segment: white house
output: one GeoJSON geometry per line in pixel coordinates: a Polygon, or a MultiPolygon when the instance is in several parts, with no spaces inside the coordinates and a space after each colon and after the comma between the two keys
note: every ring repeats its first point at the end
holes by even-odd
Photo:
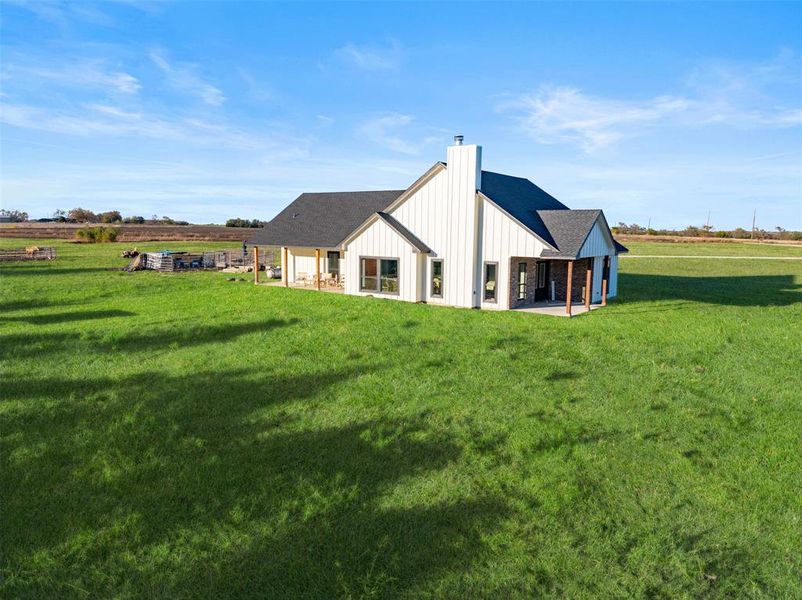
{"type": "Polygon", "coordinates": [[[286,286],[310,277],[319,287],[321,279],[338,281],[346,293],[471,308],[512,309],[546,303],[564,303],[570,315],[571,303],[603,303],[617,293],[617,255],[627,249],[615,242],[602,210],[572,210],[526,179],[482,170],[482,146],[462,144],[462,136],[455,136],[455,144],[447,149],[447,162],[437,162],[406,190],[324,193],[303,193],[250,240],[256,246],[282,246],[282,275],[286,286]]]}

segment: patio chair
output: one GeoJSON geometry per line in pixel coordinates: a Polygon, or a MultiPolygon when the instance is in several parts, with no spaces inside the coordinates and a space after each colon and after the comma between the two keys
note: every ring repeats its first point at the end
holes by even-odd
{"type": "Polygon", "coordinates": [[[305,272],[298,272],[296,273],[295,282],[297,284],[306,285],[307,283],[308,278],[308,274],[305,272]]]}

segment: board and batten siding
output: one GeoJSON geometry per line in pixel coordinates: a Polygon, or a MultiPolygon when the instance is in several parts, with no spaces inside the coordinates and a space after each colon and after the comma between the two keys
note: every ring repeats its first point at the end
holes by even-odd
{"type": "Polygon", "coordinates": [[[610,267],[608,287],[608,297],[611,298],[617,296],[618,262],[618,256],[613,254],[610,258],[610,267]]]}
{"type": "Polygon", "coordinates": [[[393,217],[410,230],[432,250],[431,258],[423,263],[426,271],[423,275],[422,298],[429,302],[465,307],[478,306],[481,286],[478,259],[479,203],[476,193],[481,184],[481,147],[474,145],[449,146],[447,154],[447,167],[436,174],[409,198],[390,211],[393,217]],[[431,298],[430,274],[431,259],[443,260],[443,299],[431,298]]]}
{"type": "Polygon", "coordinates": [[[481,205],[481,276],[482,280],[480,285],[483,292],[484,280],[484,262],[498,262],[497,279],[497,303],[482,301],[482,308],[497,309],[509,309],[510,258],[515,257],[527,257],[536,258],[540,256],[545,247],[542,241],[525,229],[508,215],[494,204],[480,197],[481,205]]]}
{"type": "Polygon", "coordinates": [[[578,258],[585,258],[601,256],[610,256],[615,254],[615,248],[612,239],[603,223],[601,217],[599,217],[592,228],[578,254],[578,258]]]}
{"type": "Polygon", "coordinates": [[[421,301],[420,278],[418,270],[420,261],[419,254],[415,252],[410,244],[382,220],[376,219],[373,223],[347,244],[345,251],[345,266],[346,272],[345,293],[356,295],[373,295],[377,297],[396,299],[414,302],[421,301]],[[399,294],[392,294],[360,291],[360,257],[398,259],[399,294]]]}

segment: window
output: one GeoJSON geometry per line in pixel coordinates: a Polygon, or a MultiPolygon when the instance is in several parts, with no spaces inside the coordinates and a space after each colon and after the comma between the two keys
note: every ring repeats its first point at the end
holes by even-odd
{"type": "Polygon", "coordinates": [[[537,286],[538,288],[542,288],[546,287],[546,264],[547,263],[543,262],[538,263],[537,286]]]}
{"type": "Polygon", "coordinates": [[[526,286],[527,262],[519,262],[518,265],[518,300],[525,300],[527,291],[526,286]]]}
{"type": "Polygon", "coordinates": [[[339,275],[339,271],[340,253],[337,251],[327,251],[327,269],[332,275],[337,276],[339,275]]]}
{"type": "Polygon", "coordinates": [[[383,259],[379,261],[381,266],[380,285],[381,292],[386,293],[391,293],[395,294],[399,292],[398,275],[398,259],[383,259]]]}
{"type": "Polygon", "coordinates": [[[496,302],[496,296],[497,268],[497,263],[485,263],[484,292],[484,296],[483,294],[484,301],[491,302],[496,302]]]}
{"type": "Polygon", "coordinates": [[[399,290],[398,271],[398,259],[361,258],[360,263],[360,291],[377,292],[392,294],[397,294],[399,290]]]}
{"type": "Polygon", "coordinates": [[[431,260],[431,296],[433,297],[442,298],[443,294],[443,260],[431,260]]]}

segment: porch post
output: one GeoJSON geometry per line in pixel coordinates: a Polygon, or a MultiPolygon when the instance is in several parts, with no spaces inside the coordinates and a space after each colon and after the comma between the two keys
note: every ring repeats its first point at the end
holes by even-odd
{"type": "Polygon", "coordinates": [[[574,261],[568,261],[567,274],[566,302],[566,313],[570,318],[571,314],[571,306],[572,288],[573,266],[574,261]]]}
{"type": "Polygon", "coordinates": [[[258,285],[259,281],[259,248],[255,245],[253,249],[254,265],[254,284],[258,285]]]}
{"type": "Polygon", "coordinates": [[[320,277],[320,248],[315,250],[316,274],[316,283],[318,292],[321,288],[320,277]]]}
{"type": "Polygon", "coordinates": [[[606,307],[607,303],[607,282],[609,275],[609,256],[605,256],[604,261],[603,275],[602,284],[602,300],[601,305],[606,307]]]}
{"type": "Polygon", "coordinates": [[[590,311],[591,298],[592,292],[591,288],[592,282],[592,267],[591,269],[592,262],[590,262],[586,273],[585,299],[585,306],[586,310],[590,311]]]}
{"type": "Polygon", "coordinates": [[[289,277],[288,254],[288,249],[285,245],[283,248],[283,263],[282,268],[285,286],[288,287],[289,283],[289,277]]]}

